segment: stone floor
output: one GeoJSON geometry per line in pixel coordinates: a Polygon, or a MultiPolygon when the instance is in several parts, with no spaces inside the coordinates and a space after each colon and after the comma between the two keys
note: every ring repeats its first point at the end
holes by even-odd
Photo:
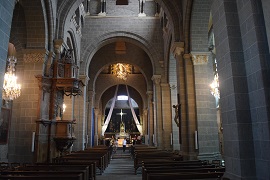
{"type": "Polygon", "coordinates": [[[98,172],[95,179],[100,180],[140,180],[142,179],[142,175],[140,172],[140,170],[137,170],[137,175],[135,175],[134,170],[134,163],[132,158],[131,160],[130,154],[128,150],[124,153],[123,151],[122,153],[122,149],[118,149],[114,155],[113,153],[112,159],[108,167],[107,167],[102,175],[101,174],[100,176],[98,172]]]}

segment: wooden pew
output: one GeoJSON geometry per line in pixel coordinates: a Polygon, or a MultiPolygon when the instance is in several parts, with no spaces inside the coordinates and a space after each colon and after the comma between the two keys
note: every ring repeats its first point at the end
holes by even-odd
{"type": "Polygon", "coordinates": [[[58,171],[49,171],[51,172],[45,171],[2,171],[0,177],[0,179],[20,179],[29,180],[27,179],[44,180],[55,180],[59,179],[72,180],[83,180],[84,175],[82,172],[78,172],[58,171]]]}
{"type": "Polygon", "coordinates": [[[47,172],[53,171],[57,171],[64,172],[62,171],[76,172],[80,172],[80,171],[84,173],[84,175],[83,179],[86,180],[90,180],[88,179],[94,180],[92,172],[90,172],[90,167],[86,165],[63,165],[55,164],[53,165],[33,165],[29,166],[21,167],[16,168],[16,171],[49,171],[47,172]]]}
{"type": "Polygon", "coordinates": [[[186,173],[180,173],[176,172],[174,173],[147,173],[147,180],[162,180],[167,179],[171,180],[188,179],[212,179],[214,180],[221,179],[224,173],[223,172],[219,172],[201,173],[194,172],[186,173]]]}
{"type": "Polygon", "coordinates": [[[147,175],[150,173],[154,174],[157,173],[186,173],[190,174],[197,173],[205,173],[220,172],[224,173],[225,172],[225,168],[224,167],[218,168],[212,167],[194,166],[172,167],[167,166],[162,166],[160,167],[146,167],[148,168],[143,167],[142,170],[142,180],[147,180],[147,175]]]}
{"type": "Polygon", "coordinates": [[[89,174],[90,172],[89,177],[92,179],[96,179],[96,166],[97,168],[96,163],[98,162],[94,161],[77,161],[71,162],[73,161],[67,161],[69,162],[59,163],[61,162],[55,163],[38,163],[35,165],[52,165],[67,166],[89,166],[90,170],[89,168],[89,174]]]}
{"type": "MultiPolygon", "coordinates": [[[[224,173],[225,171],[225,167],[217,167],[213,164],[209,164],[208,161],[195,160],[189,161],[166,161],[162,160],[156,161],[149,160],[147,161],[143,161],[142,164],[142,180],[148,180],[148,174],[152,174],[169,173],[169,174],[174,173],[182,173],[180,174],[186,173],[184,174],[208,173],[219,172],[224,173]]],[[[213,176],[211,175],[210,175],[208,176],[213,176]]],[[[172,177],[171,177],[169,178],[174,178],[172,177]]]]}
{"type": "Polygon", "coordinates": [[[107,167],[110,162],[111,158],[111,155],[109,151],[108,150],[100,149],[89,149],[85,150],[72,152],[71,154],[67,154],[69,155],[78,154],[82,154],[86,155],[89,154],[93,154],[98,156],[100,155],[104,156],[104,158],[106,166],[107,167]]]}
{"type": "Polygon", "coordinates": [[[156,152],[154,151],[150,153],[136,153],[134,159],[134,166],[135,174],[137,174],[137,169],[142,166],[142,162],[148,160],[152,161],[152,162],[156,161],[160,161],[162,159],[164,161],[172,161],[181,160],[182,158],[182,157],[171,152],[165,151],[160,151],[156,152]]]}
{"type": "Polygon", "coordinates": [[[89,165],[93,164],[93,170],[91,170],[95,173],[93,174],[96,174],[96,169],[97,167],[100,171],[100,174],[102,174],[101,168],[100,159],[92,159],[88,160],[90,159],[73,158],[61,158],[57,157],[59,158],[53,158],[53,163],[57,164],[74,165],[89,165]]]}
{"type": "Polygon", "coordinates": [[[107,165],[105,163],[105,158],[104,156],[94,155],[93,154],[91,155],[88,154],[87,156],[82,154],[74,154],[72,155],[63,156],[58,158],[57,157],[57,161],[61,161],[62,163],[66,162],[70,162],[87,161],[95,161],[96,163],[97,168],[100,170],[100,174],[102,174],[104,171],[107,165]]]}

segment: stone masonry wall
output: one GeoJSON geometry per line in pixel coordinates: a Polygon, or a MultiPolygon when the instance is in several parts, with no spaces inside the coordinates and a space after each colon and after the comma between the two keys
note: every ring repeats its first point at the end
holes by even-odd
{"type": "MultiPolygon", "coordinates": [[[[15,0],[3,0],[5,1],[0,1],[0,37],[1,41],[0,46],[0,77],[2,77],[0,80],[0,84],[3,84],[5,68],[6,68],[6,57],[8,46],[9,38],[10,34],[11,24],[13,13],[13,9],[15,4],[15,0]]],[[[0,144],[0,161],[7,161],[7,158],[8,148],[7,144],[0,144]]],[[[0,89],[1,95],[0,93],[1,103],[2,101],[2,87],[1,85],[0,89]]]]}

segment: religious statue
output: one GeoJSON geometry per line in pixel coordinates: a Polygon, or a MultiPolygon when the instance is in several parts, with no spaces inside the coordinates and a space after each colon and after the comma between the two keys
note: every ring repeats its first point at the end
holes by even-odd
{"type": "Polygon", "coordinates": [[[179,106],[181,105],[177,104],[179,105],[173,105],[173,108],[175,108],[175,115],[174,120],[177,125],[178,128],[179,126],[179,118],[180,120],[179,115],[179,106]]]}
{"type": "Polygon", "coordinates": [[[120,134],[126,133],[125,132],[125,126],[123,120],[120,125],[120,134]]]}

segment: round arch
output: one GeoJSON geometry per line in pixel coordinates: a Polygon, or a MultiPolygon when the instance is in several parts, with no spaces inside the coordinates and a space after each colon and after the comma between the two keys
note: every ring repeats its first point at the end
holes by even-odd
{"type": "Polygon", "coordinates": [[[144,50],[149,57],[151,61],[153,69],[153,72],[155,72],[155,68],[157,65],[155,64],[155,60],[158,59],[163,59],[157,54],[159,54],[157,50],[148,42],[143,38],[133,33],[126,32],[122,31],[116,31],[118,32],[109,33],[97,38],[87,46],[81,54],[82,54],[82,59],[88,60],[83,62],[82,61],[81,67],[85,67],[80,69],[80,74],[89,74],[88,69],[89,66],[92,58],[97,51],[102,47],[113,42],[115,42],[118,40],[122,40],[126,42],[129,42],[139,47],[144,50]]]}

